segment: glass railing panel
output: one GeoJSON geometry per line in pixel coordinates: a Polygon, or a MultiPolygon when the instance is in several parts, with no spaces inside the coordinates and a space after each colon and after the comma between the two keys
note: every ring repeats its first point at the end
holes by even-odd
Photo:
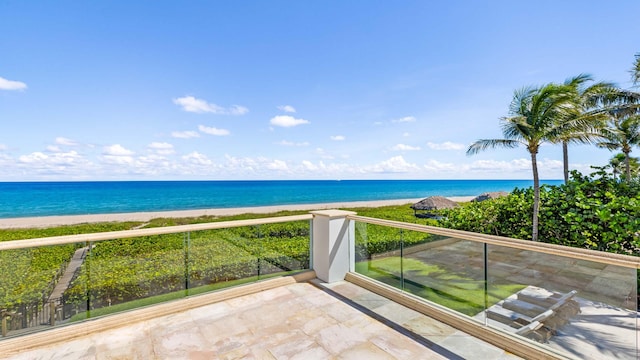
{"type": "Polygon", "coordinates": [[[400,289],[403,289],[402,272],[402,259],[401,255],[402,243],[402,239],[401,230],[386,226],[356,222],[355,225],[355,271],[359,273],[400,289]]]}
{"type": "Polygon", "coordinates": [[[57,324],[64,323],[65,319],[63,315],[63,294],[68,282],[74,274],[69,265],[72,260],[75,250],[83,248],[83,243],[35,248],[0,251],[0,309],[0,339],[28,333],[57,324]]]}
{"type": "Polygon", "coordinates": [[[189,294],[196,294],[257,280],[259,275],[259,262],[261,250],[261,242],[257,225],[243,227],[198,231],[189,233],[188,270],[189,294]]]}
{"type": "Polygon", "coordinates": [[[483,244],[454,238],[435,235],[413,231],[403,231],[403,271],[404,289],[408,292],[445,307],[474,318],[480,321],[484,321],[485,301],[494,301],[493,297],[487,300],[485,289],[484,250],[483,244]]]}
{"type": "Polygon", "coordinates": [[[310,269],[310,220],[288,222],[145,236],[139,237],[0,251],[0,339],[16,336],[57,326],[182,298],[186,296],[310,269]]]}
{"type": "Polygon", "coordinates": [[[189,294],[195,294],[300,271],[309,269],[310,247],[310,221],[291,222],[238,227],[191,232],[188,236],[188,278],[189,294]]]}
{"type": "Polygon", "coordinates": [[[488,279],[490,292],[502,284],[516,287],[515,291],[487,310],[488,324],[542,343],[555,350],[578,358],[601,359],[637,359],[637,287],[638,279],[636,269],[585,260],[579,260],[538,252],[488,245],[488,279]]]}
{"type": "Polygon", "coordinates": [[[185,277],[185,268],[186,250],[184,233],[169,234],[110,240],[90,244],[86,249],[86,255],[76,277],[65,294],[73,315],[70,321],[75,321],[138,308],[184,297],[187,284],[185,277]]]}
{"type": "Polygon", "coordinates": [[[260,254],[260,279],[289,274],[310,269],[310,243],[311,223],[308,221],[297,221],[284,223],[264,224],[258,226],[261,243],[260,254]]]}

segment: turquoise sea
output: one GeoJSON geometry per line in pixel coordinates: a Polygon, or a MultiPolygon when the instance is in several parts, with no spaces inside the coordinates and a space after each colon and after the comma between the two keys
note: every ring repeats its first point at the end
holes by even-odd
{"type": "MultiPolygon", "coordinates": [[[[0,182],[0,218],[133,212],[184,210],[193,209],[222,208],[334,202],[400,199],[413,199],[437,195],[446,196],[475,196],[488,191],[510,191],[516,188],[530,187],[533,181],[527,180],[346,180],[340,181],[318,180],[314,181],[144,181],[100,182],[0,182]]],[[[560,184],[562,180],[546,180],[541,183],[552,185],[560,184]]]]}

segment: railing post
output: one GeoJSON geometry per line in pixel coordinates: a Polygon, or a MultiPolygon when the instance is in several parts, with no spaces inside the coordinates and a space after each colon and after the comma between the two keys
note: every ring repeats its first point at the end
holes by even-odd
{"type": "Polygon", "coordinates": [[[346,273],[353,270],[355,260],[354,253],[355,249],[354,240],[354,223],[346,218],[349,215],[355,215],[355,212],[336,210],[321,210],[310,212],[314,215],[312,228],[313,234],[313,269],[315,270],[317,278],[328,283],[339,281],[344,279],[346,273]]]}
{"type": "Polygon", "coordinates": [[[56,316],[56,306],[55,301],[51,300],[49,304],[50,308],[49,310],[50,314],[50,324],[51,326],[55,326],[56,316]]]}
{"type": "Polygon", "coordinates": [[[8,317],[4,314],[2,314],[1,331],[2,336],[5,337],[6,337],[8,332],[7,325],[7,319],[8,317]]]}

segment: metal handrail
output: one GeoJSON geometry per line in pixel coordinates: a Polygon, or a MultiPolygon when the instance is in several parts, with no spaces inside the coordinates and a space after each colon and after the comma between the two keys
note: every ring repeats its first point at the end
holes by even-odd
{"type": "Polygon", "coordinates": [[[476,233],[465,231],[396,221],[373,218],[355,215],[348,215],[347,219],[372,224],[392,227],[402,229],[438,235],[447,236],[459,239],[494,245],[555,255],[581,260],[592,261],[611,265],[615,265],[629,268],[640,269],[640,257],[605,252],[587,249],[575,248],[566,246],[511,238],[499,236],[476,233]]]}
{"type": "Polygon", "coordinates": [[[143,229],[116,231],[85,234],[70,235],[0,242],[0,251],[68,244],[84,242],[94,242],[118,239],[188,232],[257,225],[308,220],[314,219],[312,214],[299,215],[253,219],[216,222],[198,224],[171,226],[143,229]]]}

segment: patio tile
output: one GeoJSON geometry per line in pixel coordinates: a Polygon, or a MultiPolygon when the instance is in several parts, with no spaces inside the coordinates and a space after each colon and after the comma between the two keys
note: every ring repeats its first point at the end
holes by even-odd
{"type": "Polygon", "coordinates": [[[456,358],[455,346],[482,347],[482,354],[490,352],[483,347],[491,348],[498,354],[501,350],[466,335],[458,335],[451,341],[454,329],[350,283],[340,282],[325,287],[300,283],[237,298],[111,330],[95,333],[67,342],[23,352],[12,359],[146,359],[305,359],[429,359],[456,358]],[[454,348],[443,346],[448,340],[454,348]]]}

